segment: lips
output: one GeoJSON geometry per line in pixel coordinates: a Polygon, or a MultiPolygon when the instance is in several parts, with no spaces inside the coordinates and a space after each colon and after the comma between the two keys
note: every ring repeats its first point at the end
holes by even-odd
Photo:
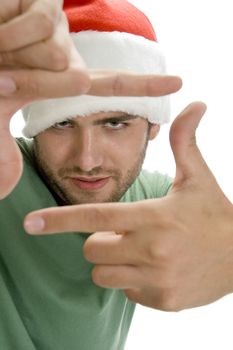
{"type": "Polygon", "coordinates": [[[93,178],[95,177],[90,178],[78,177],[76,178],[71,178],[72,183],[76,185],[78,187],[83,190],[95,190],[103,188],[107,183],[109,181],[110,177],[100,178],[93,178]]]}

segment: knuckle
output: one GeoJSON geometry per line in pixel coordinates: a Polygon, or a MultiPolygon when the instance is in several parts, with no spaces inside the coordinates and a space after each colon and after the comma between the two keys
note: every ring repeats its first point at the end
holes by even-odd
{"type": "Polygon", "coordinates": [[[24,91],[26,94],[34,97],[35,96],[39,96],[40,94],[40,89],[36,80],[31,77],[30,75],[26,75],[28,76],[25,76],[25,79],[22,86],[24,91]]]}
{"type": "Polygon", "coordinates": [[[93,222],[94,227],[99,227],[103,226],[103,223],[107,225],[110,223],[112,218],[107,215],[104,209],[100,206],[94,206],[91,211],[91,215],[88,215],[88,217],[86,217],[86,220],[90,219],[92,223],[93,222]]]}
{"type": "Polygon", "coordinates": [[[12,52],[2,52],[0,53],[1,65],[11,65],[15,63],[15,57],[12,52]]]}
{"type": "Polygon", "coordinates": [[[91,240],[92,235],[90,238],[88,238],[84,244],[83,249],[84,257],[89,261],[93,261],[95,254],[95,248],[93,242],[92,238],[91,240]]]}
{"type": "Polygon", "coordinates": [[[181,310],[181,308],[178,304],[177,300],[177,296],[175,290],[172,288],[167,288],[166,290],[165,288],[161,294],[159,305],[160,303],[160,309],[164,311],[171,312],[177,312],[181,310]]]}
{"type": "Polygon", "coordinates": [[[4,51],[8,49],[9,45],[9,37],[7,36],[5,31],[0,28],[0,51],[4,51]]]}
{"type": "Polygon", "coordinates": [[[154,86],[152,84],[152,80],[148,78],[146,78],[144,84],[145,84],[144,88],[146,97],[147,96],[150,96],[151,94],[152,89],[154,86]]]}
{"type": "Polygon", "coordinates": [[[51,66],[56,70],[65,70],[67,67],[68,69],[69,61],[68,56],[64,50],[60,47],[56,46],[54,46],[49,49],[49,53],[48,53],[51,66]]]}
{"type": "Polygon", "coordinates": [[[121,76],[119,75],[115,75],[114,80],[113,78],[112,91],[112,95],[115,96],[119,95],[123,93],[123,80],[121,76]]]}
{"type": "Polygon", "coordinates": [[[165,265],[167,265],[169,261],[170,255],[169,257],[169,252],[166,245],[165,245],[161,243],[156,244],[156,242],[152,242],[154,243],[149,244],[146,249],[146,259],[149,264],[154,263],[159,263],[165,265]]]}
{"type": "Polygon", "coordinates": [[[149,262],[147,263],[153,262],[158,260],[158,250],[157,246],[153,245],[155,244],[151,244],[147,246],[146,251],[146,260],[149,262]]]}
{"type": "Polygon", "coordinates": [[[33,74],[32,71],[25,70],[21,70],[23,71],[18,73],[20,74],[15,74],[15,78],[17,82],[18,90],[18,96],[22,96],[26,99],[25,100],[33,98],[39,98],[43,96],[44,97],[45,96],[44,85],[43,83],[42,85],[42,79],[41,77],[37,75],[37,73],[33,74]]]}
{"type": "Polygon", "coordinates": [[[36,13],[36,22],[40,27],[43,33],[46,37],[50,37],[53,35],[55,28],[54,22],[51,16],[47,13],[43,11],[39,11],[37,12],[36,13]]]}
{"type": "Polygon", "coordinates": [[[69,85],[70,93],[74,95],[79,95],[85,93],[90,89],[91,85],[91,81],[89,76],[86,70],[82,69],[73,69],[68,72],[67,73],[67,77],[69,77],[69,81],[70,83],[69,85]]]}
{"type": "Polygon", "coordinates": [[[92,279],[95,284],[100,285],[101,285],[102,282],[103,284],[104,278],[103,273],[101,268],[99,266],[95,266],[92,271],[92,279]]]}
{"type": "Polygon", "coordinates": [[[0,51],[7,51],[12,49],[12,42],[16,42],[15,41],[13,37],[10,41],[9,39],[9,35],[7,35],[7,31],[4,27],[4,25],[3,24],[1,29],[0,27],[0,51]]]}

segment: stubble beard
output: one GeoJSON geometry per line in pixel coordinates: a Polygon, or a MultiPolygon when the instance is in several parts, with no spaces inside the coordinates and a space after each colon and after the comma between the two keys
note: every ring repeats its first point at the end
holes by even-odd
{"type": "Polygon", "coordinates": [[[143,149],[133,165],[123,177],[120,170],[108,170],[100,168],[96,168],[87,173],[76,167],[72,168],[63,168],[58,171],[58,175],[50,168],[44,159],[43,154],[36,139],[34,141],[34,156],[38,171],[46,184],[56,198],[58,203],[61,205],[74,205],[100,202],[95,192],[89,192],[85,191],[84,196],[84,200],[82,194],[80,194],[80,198],[76,198],[79,196],[74,196],[64,183],[64,180],[59,180],[70,174],[78,176],[98,176],[104,173],[111,177],[115,184],[114,190],[105,197],[101,202],[118,202],[127,191],[140,173],[145,157],[148,141],[148,137],[143,149]]]}

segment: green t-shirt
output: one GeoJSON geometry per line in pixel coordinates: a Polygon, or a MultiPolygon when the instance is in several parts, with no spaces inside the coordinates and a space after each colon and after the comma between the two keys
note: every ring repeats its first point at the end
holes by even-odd
{"type": "MultiPolygon", "coordinates": [[[[24,170],[22,178],[12,193],[5,199],[0,201],[0,350],[123,350],[134,311],[136,305],[129,301],[121,290],[100,288],[93,284],[91,277],[92,264],[88,263],[83,256],[82,248],[87,235],[74,233],[35,237],[26,234],[23,228],[23,220],[26,214],[34,210],[47,207],[57,206],[55,199],[38,174],[35,168],[32,151],[32,141],[21,139],[17,140],[24,158],[24,170]]],[[[152,173],[143,171],[124,196],[121,201],[128,202],[161,197],[167,194],[171,184],[171,179],[156,172],[152,173]]]]}

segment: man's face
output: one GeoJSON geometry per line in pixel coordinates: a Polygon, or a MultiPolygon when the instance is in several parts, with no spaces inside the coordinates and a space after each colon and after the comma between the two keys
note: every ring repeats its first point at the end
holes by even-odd
{"type": "Polygon", "coordinates": [[[85,117],[80,117],[57,124],[41,133],[35,137],[34,149],[36,159],[39,169],[48,185],[57,195],[64,204],[79,204],[118,201],[134,181],[140,172],[144,159],[148,141],[154,138],[159,130],[159,125],[154,125],[150,128],[147,120],[142,118],[129,115],[123,113],[116,112],[112,113],[100,113],[85,117]]]}

